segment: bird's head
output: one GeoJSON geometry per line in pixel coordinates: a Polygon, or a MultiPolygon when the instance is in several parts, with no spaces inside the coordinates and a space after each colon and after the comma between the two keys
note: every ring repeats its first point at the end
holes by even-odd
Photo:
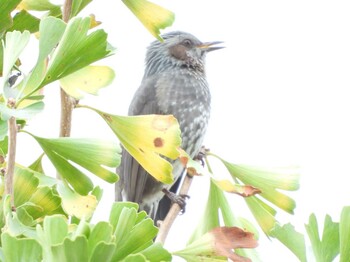
{"type": "Polygon", "coordinates": [[[192,35],[191,34],[179,31],[163,34],[162,36],[165,42],[153,41],[149,47],[146,57],[146,73],[148,76],[166,70],[179,67],[183,67],[200,72],[204,72],[205,57],[207,52],[223,48],[222,46],[214,46],[223,42],[218,41],[212,42],[202,42],[192,35]]]}

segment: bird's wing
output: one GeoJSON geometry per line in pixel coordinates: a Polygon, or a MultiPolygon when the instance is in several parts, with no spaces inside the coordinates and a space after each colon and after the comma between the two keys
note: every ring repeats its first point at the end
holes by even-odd
{"type": "MultiPolygon", "coordinates": [[[[134,202],[141,203],[147,179],[149,176],[147,173],[131,155],[123,148],[122,157],[122,161],[117,171],[120,176],[120,181],[116,185],[116,200],[121,202],[121,200],[134,202]]],[[[158,79],[154,77],[143,82],[135,94],[129,108],[129,115],[139,115],[156,114],[160,114],[159,108],[156,101],[155,90],[154,86],[158,79]]]]}

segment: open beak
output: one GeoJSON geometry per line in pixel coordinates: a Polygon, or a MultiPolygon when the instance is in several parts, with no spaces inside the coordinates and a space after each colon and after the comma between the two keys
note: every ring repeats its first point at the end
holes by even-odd
{"type": "Polygon", "coordinates": [[[206,42],[199,45],[197,47],[204,51],[208,52],[224,48],[226,47],[220,46],[213,46],[215,45],[223,43],[222,41],[215,41],[211,42],[206,42]]]}

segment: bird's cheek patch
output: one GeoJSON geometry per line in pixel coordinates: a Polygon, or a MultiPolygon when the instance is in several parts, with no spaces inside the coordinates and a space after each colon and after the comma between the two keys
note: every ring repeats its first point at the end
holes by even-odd
{"type": "Polygon", "coordinates": [[[179,60],[186,61],[188,57],[187,54],[187,48],[185,46],[181,45],[176,45],[169,48],[170,55],[179,60]]]}

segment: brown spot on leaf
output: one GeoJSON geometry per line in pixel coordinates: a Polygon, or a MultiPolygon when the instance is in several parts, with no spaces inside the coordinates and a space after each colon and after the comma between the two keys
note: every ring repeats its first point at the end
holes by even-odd
{"type": "Polygon", "coordinates": [[[262,193],[262,191],[258,188],[248,185],[244,186],[244,191],[241,193],[238,194],[244,197],[246,197],[253,196],[253,195],[262,193]]]}
{"type": "Polygon", "coordinates": [[[163,147],[164,143],[163,139],[159,137],[155,138],[153,142],[154,142],[154,146],[157,147],[163,147]]]}
{"type": "Polygon", "coordinates": [[[112,122],[112,120],[111,116],[107,114],[103,114],[103,118],[109,122],[112,122]]]}

